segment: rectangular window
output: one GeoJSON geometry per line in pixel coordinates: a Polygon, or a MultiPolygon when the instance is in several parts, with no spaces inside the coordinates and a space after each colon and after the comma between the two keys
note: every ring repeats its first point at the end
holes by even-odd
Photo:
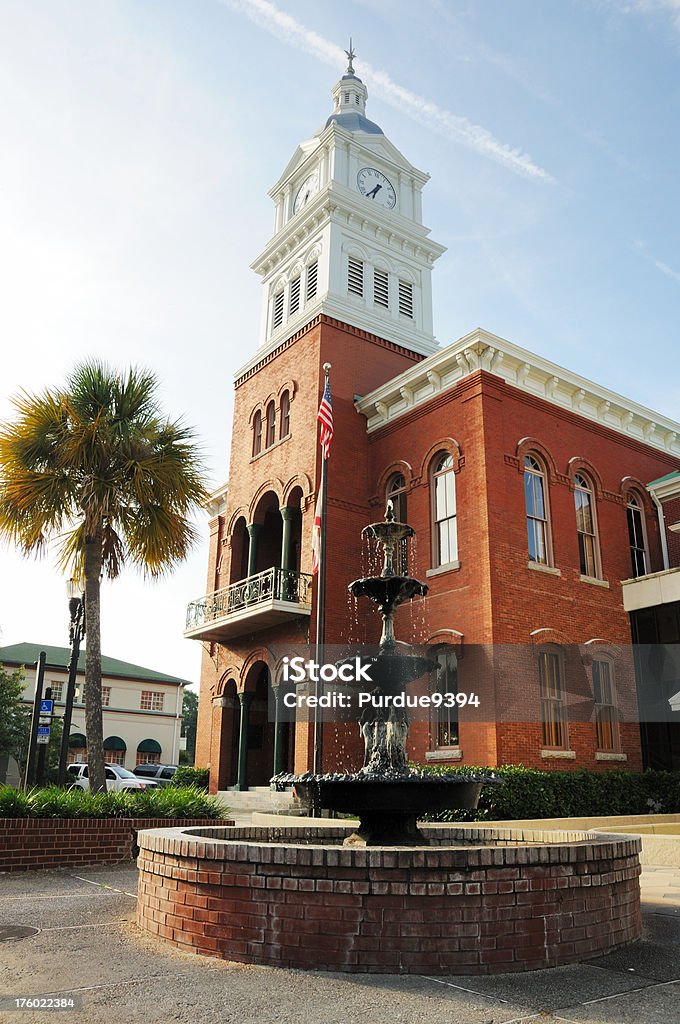
{"type": "Polygon", "coordinates": [[[544,747],[566,749],[567,741],[567,729],[566,706],[562,678],[562,669],[559,654],[552,652],[542,651],[539,656],[539,667],[541,702],[542,742],[544,747]]]}
{"type": "Polygon", "coordinates": [[[298,312],[300,305],[300,301],[301,279],[298,277],[293,280],[290,285],[289,308],[289,314],[292,315],[298,312]]]}
{"type": "Polygon", "coordinates": [[[282,291],[275,295],[273,303],[273,310],[272,329],[275,330],[283,324],[284,302],[284,292],[282,291]]]}
{"type": "Polygon", "coordinates": [[[56,702],[62,702],[63,698],[64,684],[61,682],[52,682],[48,684],[51,688],[51,699],[56,702]]]}
{"type": "Polygon", "coordinates": [[[596,741],[598,750],[605,751],[617,751],[619,744],[618,717],[614,694],[611,664],[606,660],[594,660],[592,665],[593,685],[595,707],[596,741]]]}
{"type": "Polygon", "coordinates": [[[414,314],[413,289],[413,285],[400,279],[398,289],[398,305],[400,314],[412,319],[414,314]]]}
{"type": "Polygon", "coordinates": [[[629,499],[627,507],[627,520],[633,577],[645,576],[648,572],[647,563],[647,558],[642,513],[638,500],[634,497],[629,499]]]}
{"type": "Polygon", "coordinates": [[[306,283],[306,301],[308,302],[315,297],[317,293],[318,273],[318,261],[316,261],[307,268],[306,283]]]}
{"type": "Polygon", "coordinates": [[[111,686],[102,686],[102,706],[110,706],[111,686]]]}
{"type": "Polygon", "coordinates": [[[142,691],[141,694],[140,709],[145,710],[162,711],[164,706],[164,693],[161,691],[142,691]]]}
{"type": "Polygon", "coordinates": [[[108,764],[114,764],[124,766],[125,756],[126,751],[120,750],[107,750],[105,753],[105,759],[108,764]]]}
{"type": "Polygon", "coordinates": [[[457,746],[459,741],[458,706],[455,700],[458,691],[457,682],[457,659],[454,651],[440,650],[436,653],[436,660],[440,667],[436,674],[435,692],[442,694],[442,704],[437,710],[437,747],[443,747],[457,746]],[[452,706],[446,706],[450,702],[452,706]]]}
{"type": "Polygon", "coordinates": [[[349,256],[348,263],[348,293],[362,297],[364,293],[364,287],[363,283],[364,277],[364,265],[362,261],[349,256]]]}
{"type": "Polygon", "coordinates": [[[382,270],[376,268],[374,271],[374,304],[385,308],[389,308],[389,280],[388,273],[382,270]]]}
{"type": "MultiPolygon", "coordinates": [[[[136,766],[146,764],[155,765],[160,763],[160,755],[156,753],[147,753],[137,752],[136,757],[136,766]]],[[[153,774],[155,777],[155,771],[153,772],[143,773],[149,775],[153,774]]],[[[138,774],[143,777],[142,773],[138,774]]]]}

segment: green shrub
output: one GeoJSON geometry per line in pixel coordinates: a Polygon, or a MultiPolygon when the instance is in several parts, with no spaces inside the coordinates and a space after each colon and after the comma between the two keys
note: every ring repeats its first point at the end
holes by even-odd
{"type": "Polygon", "coordinates": [[[110,818],[119,817],[194,818],[220,819],[227,816],[228,808],[216,797],[212,797],[196,787],[183,787],[149,788],[145,790],[128,790],[95,794],[79,789],[67,790],[54,786],[24,792],[0,784],[0,817],[65,818],[110,818]]]}
{"type": "Polygon", "coordinates": [[[618,770],[596,771],[581,769],[570,771],[542,771],[521,766],[505,766],[492,768],[417,766],[423,772],[456,776],[479,772],[493,775],[504,780],[504,785],[488,785],[483,787],[477,811],[450,810],[431,816],[431,820],[461,821],[508,820],[561,817],[577,817],[663,813],[680,813],[680,772],[649,771],[638,773],[618,770]]]}
{"type": "Polygon", "coordinates": [[[206,792],[208,791],[209,783],[209,769],[197,768],[186,766],[180,766],[174,774],[171,785],[174,787],[193,786],[206,792]]]}

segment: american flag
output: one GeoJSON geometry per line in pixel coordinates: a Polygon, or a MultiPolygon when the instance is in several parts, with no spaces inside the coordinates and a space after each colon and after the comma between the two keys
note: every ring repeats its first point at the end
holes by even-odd
{"type": "Polygon", "coordinates": [[[322,450],[324,459],[329,458],[330,447],[333,436],[333,418],[329,378],[327,376],[324,390],[317,418],[320,424],[320,431],[319,440],[322,450]]]}

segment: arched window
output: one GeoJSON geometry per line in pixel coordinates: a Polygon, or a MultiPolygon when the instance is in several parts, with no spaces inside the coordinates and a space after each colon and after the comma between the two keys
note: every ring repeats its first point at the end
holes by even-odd
{"type": "Polygon", "coordinates": [[[524,485],[528,542],[529,561],[541,564],[550,565],[549,525],[546,495],[546,475],[542,465],[535,455],[526,455],[524,462],[524,485]]]}
{"type": "Polygon", "coordinates": [[[641,501],[635,493],[631,492],[627,497],[627,520],[632,571],[634,577],[642,576],[648,573],[648,557],[646,541],[646,534],[643,509],[641,501]]]}
{"type": "Polygon", "coordinates": [[[454,649],[450,646],[445,645],[436,649],[432,653],[439,666],[439,671],[435,673],[433,681],[433,692],[443,695],[441,705],[435,709],[436,718],[433,723],[433,737],[437,747],[448,747],[457,746],[459,742],[458,707],[455,699],[458,691],[457,664],[457,657],[454,649]]]}
{"type": "MultiPolygon", "coordinates": [[[[395,519],[399,522],[407,523],[407,506],[406,483],[404,474],[398,473],[390,477],[386,490],[386,500],[392,500],[395,519]]],[[[395,561],[396,571],[402,575],[406,575],[408,562],[408,541],[405,537],[400,543],[400,548],[395,561]]]]}
{"type": "Polygon", "coordinates": [[[592,487],[588,479],[582,474],[576,474],[574,478],[575,490],[574,492],[579,553],[580,571],[582,575],[593,578],[600,578],[600,564],[595,506],[592,487]]]}
{"type": "Polygon", "coordinates": [[[280,433],[279,431],[280,440],[288,436],[290,432],[290,398],[288,390],[284,390],[281,397],[280,410],[280,433]]]}
{"type": "Polygon", "coordinates": [[[614,686],[613,667],[610,661],[604,658],[595,658],[592,664],[593,689],[595,708],[596,740],[597,749],[601,751],[616,752],[619,748],[619,725],[614,686]]]}
{"type": "Polygon", "coordinates": [[[432,466],[431,488],[432,492],[433,544],[434,567],[446,565],[455,562],[458,556],[455,487],[455,479],[452,454],[442,451],[435,457],[432,466]]]}
{"type": "Polygon", "coordinates": [[[259,409],[253,417],[253,438],[252,453],[253,457],[257,456],[262,450],[262,415],[259,409]]]}
{"type": "Polygon", "coordinates": [[[276,414],[275,404],[272,400],[267,406],[266,411],[266,428],[265,447],[268,448],[274,444],[275,440],[276,414]]]}
{"type": "Polygon", "coordinates": [[[539,672],[541,707],[542,743],[545,748],[567,749],[568,741],[566,695],[564,685],[562,656],[555,650],[544,650],[539,653],[539,672]]]}

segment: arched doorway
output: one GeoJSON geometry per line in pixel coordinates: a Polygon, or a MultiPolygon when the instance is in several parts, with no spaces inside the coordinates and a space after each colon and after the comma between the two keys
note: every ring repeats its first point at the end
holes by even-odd
{"type": "Polygon", "coordinates": [[[275,707],[269,668],[264,661],[257,661],[250,667],[245,680],[245,690],[238,695],[240,706],[238,769],[237,774],[237,788],[246,789],[255,786],[266,786],[274,773],[274,739],[275,733],[274,716],[270,712],[275,707]]]}

